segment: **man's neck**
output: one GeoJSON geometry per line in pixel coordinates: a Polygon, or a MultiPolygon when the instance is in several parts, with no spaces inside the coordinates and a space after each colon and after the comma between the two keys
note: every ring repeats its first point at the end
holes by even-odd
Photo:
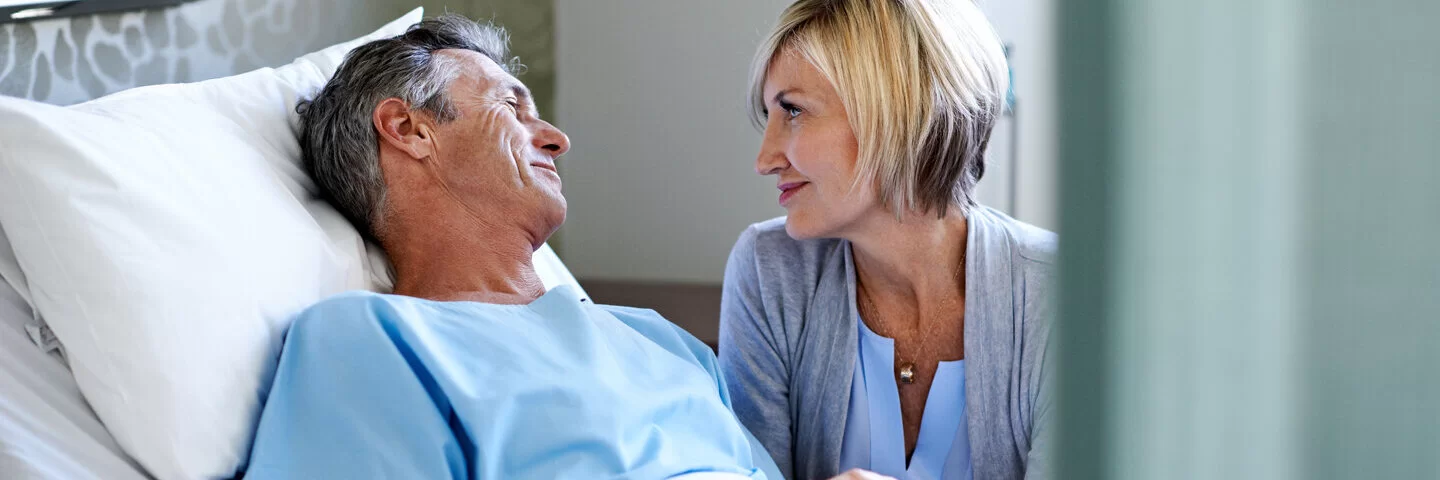
{"type": "Polygon", "coordinates": [[[546,292],[533,266],[534,241],[524,229],[506,224],[480,225],[466,224],[471,218],[463,215],[428,215],[423,217],[427,225],[406,224],[404,215],[395,215],[396,221],[385,226],[385,247],[396,269],[395,294],[441,301],[472,301],[500,304],[529,304],[546,292]]]}

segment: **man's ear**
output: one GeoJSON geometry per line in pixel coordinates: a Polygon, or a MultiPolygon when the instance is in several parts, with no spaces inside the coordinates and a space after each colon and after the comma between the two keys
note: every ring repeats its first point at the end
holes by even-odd
{"type": "Polygon", "coordinates": [[[433,129],[432,121],[428,116],[412,111],[404,101],[398,98],[388,98],[374,108],[372,120],[381,142],[389,145],[417,160],[426,158],[434,154],[433,129]]]}

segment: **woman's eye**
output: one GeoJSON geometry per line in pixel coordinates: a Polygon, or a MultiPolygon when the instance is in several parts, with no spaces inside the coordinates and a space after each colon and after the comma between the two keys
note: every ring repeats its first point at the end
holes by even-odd
{"type": "Polygon", "coordinates": [[[781,103],[781,107],[788,117],[789,119],[793,119],[797,117],[801,114],[802,110],[794,105],[786,103],[781,103]]]}

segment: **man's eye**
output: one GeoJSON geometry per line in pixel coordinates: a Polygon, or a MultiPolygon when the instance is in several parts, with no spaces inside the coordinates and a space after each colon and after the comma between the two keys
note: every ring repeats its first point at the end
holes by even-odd
{"type": "Polygon", "coordinates": [[[525,111],[522,106],[518,101],[510,100],[506,102],[511,109],[513,113],[517,119],[524,117],[525,111]]]}

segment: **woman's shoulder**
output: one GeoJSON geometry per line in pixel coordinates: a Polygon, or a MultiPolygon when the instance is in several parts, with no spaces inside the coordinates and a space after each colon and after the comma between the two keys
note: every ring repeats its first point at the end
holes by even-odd
{"type": "Polygon", "coordinates": [[[752,261],[759,267],[782,268],[791,272],[818,272],[817,266],[827,261],[833,261],[834,253],[840,248],[842,240],[831,238],[797,240],[789,236],[785,228],[786,217],[782,216],[750,225],[741,234],[732,253],[731,261],[752,261]]]}
{"type": "MultiPolygon", "coordinates": [[[[799,312],[807,310],[814,296],[822,292],[833,292],[844,283],[844,253],[842,239],[793,239],[785,231],[785,216],[749,225],[740,235],[727,263],[724,280],[725,301],[734,307],[743,304],[772,310],[766,318],[780,314],[781,310],[799,312]]],[[[801,319],[803,314],[784,318],[801,319]]]]}
{"type": "Polygon", "coordinates": [[[982,205],[975,208],[972,212],[983,220],[986,226],[997,230],[1004,235],[987,236],[993,240],[1006,242],[1018,263],[1025,263],[1035,268],[1048,269],[1054,267],[1058,251],[1058,236],[1053,232],[1013,218],[1003,212],[982,205]]]}

